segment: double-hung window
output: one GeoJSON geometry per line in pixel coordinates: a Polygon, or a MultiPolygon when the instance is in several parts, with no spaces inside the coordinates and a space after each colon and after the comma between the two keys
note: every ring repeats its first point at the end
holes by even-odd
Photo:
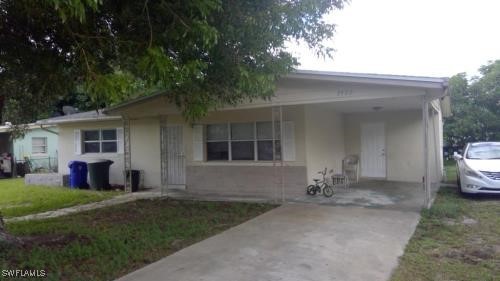
{"type": "Polygon", "coordinates": [[[117,133],[116,129],[102,129],[98,130],[87,130],[83,131],[83,153],[116,153],[118,148],[117,133]]]}
{"type": "Polygon", "coordinates": [[[46,154],[47,152],[47,137],[32,137],[32,154],[46,154]]]}
{"type": "Polygon", "coordinates": [[[273,136],[272,122],[256,122],[257,136],[257,159],[264,161],[269,161],[273,160],[273,151],[276,152],[274,156],[276,160],[280,160],[281,152],[281,145],[280,138],[281,140],[280,132],[279,123],[275,123],[275,131],[273,136]],[[272,147],[274,142],[274,148],[272,147]]]}
{"type": "Polygon", "coordinates": [[[279,160],[281,148],[280,137],[280,131],[279,124],[274,124],[275,131],[273,135],[273,127],[272,122],[249,122],[247,123],[235,123],[211,124],[206,126],[206,141],[207,161],[230,161],[234,160],[265,161],[279,160]]]}

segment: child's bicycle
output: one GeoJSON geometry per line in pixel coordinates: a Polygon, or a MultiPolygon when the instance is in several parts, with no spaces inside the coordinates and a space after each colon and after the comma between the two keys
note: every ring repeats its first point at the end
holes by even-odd
{"type": "MultiPolygon", "coordinates": [[[[326,176],[327,172],[327,168],[325,167],[324,171],[317,172],[322,175],[323,179],[322,180],[318,179],[313,179],[315,183],[316,184],[309,185],[306,190],[308,195],[315,195],[318,193],[323,193],[324,197],[329,197],[333,196],[334,193],[333,188],[329,183],[326,176]]],[[[331,174],[334,171],[330,171],[331,174]]]]}

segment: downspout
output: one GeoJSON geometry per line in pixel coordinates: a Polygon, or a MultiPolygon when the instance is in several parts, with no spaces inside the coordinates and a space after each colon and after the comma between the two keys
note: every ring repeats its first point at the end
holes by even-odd
{"type": "Polygon", "coordinates": [[[59,135],[58,132],[53,131],[44,127],[43,128],[43,124],[38,125],[41,127],[39,128],[47,132],[57,135],[59,135]]]}

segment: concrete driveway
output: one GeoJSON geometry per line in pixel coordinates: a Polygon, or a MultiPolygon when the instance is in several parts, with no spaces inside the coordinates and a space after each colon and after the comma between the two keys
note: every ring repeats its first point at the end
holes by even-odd
{"type": "Polygon", "coordinates": [[[234,281],[284,280],[289,281],[318,280],[340,280],[344,281],[355,280],[388,280],[419,220],[418,211],[408,211],[366,208],[355,206],[332,206],[313,204],[291,204],[281,206],[252,220],[182,250],[174,254],[119,279],[121,281],[151,281],[156,280],[189,281],[193,280],[216,281],[227,280],[234,281]]]}

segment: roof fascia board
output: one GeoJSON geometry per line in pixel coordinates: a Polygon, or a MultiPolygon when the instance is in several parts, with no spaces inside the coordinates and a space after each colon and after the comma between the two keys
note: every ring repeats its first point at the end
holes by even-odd
{"type": "MultiPolygon", "coordinates": [[[[332,98],[310,99],[304,99],[284,102],[276,101],[278,100],[273,100],[266,102],[255,104],[241,104],[237,106],[231,107],[225,107],[219,108],[213,111],[221,111],[234,110],[245,109],[262,108],[276,106],[284,106],[303,105],[310,104],[327,103],[334,102],[355,101],[359,101],[375,99],[385,99],[392,98],[389,96],[386,97],[382,96],[376,97],[376,98],[364,96],[358,97],[345,97],[341,98],[337,97],[332,98]]],[[[416,94],[412,95],[408,95],[404,97],[424,96],[424,94],[416,94]]]]}
{"type": "Polygon", "coordinates": [[[433,81],[423,81],[409,80],[386,78],[364,77],[355,77],[341,76],[318,74],[290,74],[289,76],[283,77],[286,78],[312,80],[316,80],[337,82],[350,83],[365,84],[380,85],[395,86],[412,87],[434,89],[443,89],[443,82],[433,81]]]}
{"type": "Polygon", "coordinates": [[[71,123],[92,122],[107,121],[122,120],[121,116],[105,116],[107,117],[91,118],[84,118],[74,119],[56,120],[52,120],[42,121],[44,120],[37,121],[37,124],[42,125],[51,125],[64,124],[71,123]]]}

